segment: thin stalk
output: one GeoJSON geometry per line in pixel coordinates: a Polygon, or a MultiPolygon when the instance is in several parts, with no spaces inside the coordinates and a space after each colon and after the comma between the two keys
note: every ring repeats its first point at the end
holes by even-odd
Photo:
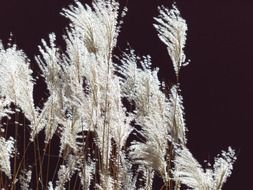
{"type": "Polygon", "coordinates": [[[34,139],[33,147],[34,155],[34,160],[35,174],[36,185],[36,189],[38,189],[38,185],[39,181],[38,179],[39,177],[37,165],[37,160],[36,145],[36,139],[34,139]]]}
{"type": "MultiPolygon", "coordinates": [[[[75,176],[75,180],[74,184],[73,189],[76,189],[77,182],[78,178],[78,175],[75,176]]],[[[69,190],[70,188],[70,181],[69,183],[69,190]]]]}
{"type": "Polygon", "coordinates": [[[50,161],[51,147],[51,142],[49,141],[48,149],[48,153],[49,157],[48,155],[47,165],[47,169],[46,180],[46,184],[48,184],[49,172],[49,167],[50,169],[49,165],[50,167],[50,161]]]}
{"type": "MultiPolygon", "coordinates": [[[[25,157],[23,155],[21,159],[21,160],[18,166],[17,171],[18,172],[14,173],[13,181],[15,181],[17,177],[17,173],[18,174],[20,170],[25,157]]],[[[26,153],[28,149],[29,145],[30,147],[31,142],[29,142],[26,147],[25,151],[24,152],[26,153]]],[[[14,184],[12,184],[11,190],[13,190],[14,186],[14,184]]]]}
{"type": "Polygon", "coordinates": [[[171,179],[173,178],[171,170],[172,168],[172,162],[174,158],[173,151],[173,145],[168,143],[168,153],[167,157],[168,161],[167,161],[168,163],[167,172],[169,176],[168,183],[166,185],[166,189],[171,190],[172,190],[174,185],[173,186],[173,181],[171,179]]]}
{"type": "MultiPolygon", "coordinates": [[[[18,123],[17,125],[18,120],[18,116],[19,116],[17,112],[15,111],[14,125],[15,129],[15,140],[16,140],[15,144],[15,148],[14,161],[14,165],[13,172],[14,174],[18,173],[17,170],[17,156],[18,150],[17,152],[18,146],[17,148],[18,134],[18,123]]],[[[16,188],[16,180],[13,180],[14,188],[16,188]]]]}
{"type": "MultiPolygon", "coordinates": [[[[56,176],[56,174],[58,170],[57,169],[59,166],[61,161],[60,156],[59,156],[57,160],[56,166],[54,171],[52,180],[53,182],[56,176]]],[[[49,154],[49,156],[50,156],[50,155],[49,154]]]]}
{"type": "Polygon", "coordinates": [[[25,157],[26,143],[26,136],[25,131],[26,133],[25,128],[25,117],[23,117],[23,158],[24,156],[23,161],[23,166],[25,169],[26,164],[25,166],[25,157]]]}
{"type": "Polygon", "coordinates": [[[43,177],[42,164],[41,160],[40,147],[39,142],[38,135],[36,135],[37,143],[37,147],[38,157],[39,165],[39,169],[40,173],[39,171],[39,176],[41,183],[42,187],[43,185],[43,177]]]}
{"type": "MultiPolygon", "coordinates": [[[[109,144],[105,145],[104,139],[107,138],[107,142],[109,142],[109,137],[110,139],[109,134],[109,124],[107,120],[108,104],[108,95],[109,83],[110,67],[110,60],[111,55],[109,53],[108,57],[107,62],[107,68],[106,85],[106,89],[105,106],[105,112],[103,128],[103,134],[102,151],[102,163],[103,165],[104,155],[104,146],[110,146],[109,144]],[[106,126],[107,124],[108,132],[107,134],[105,134],[106,130],[106,126]],[[106,135],[108,136],[105,136],[106,135]]],[[[109,162],[108,153],[107,151],[106,156],[106,162],[105,167],[106,173],[108,173],[108,168],[109,162]]],[[[110,46],[109,48],[109,52],[110,52],[111,48],[110,46]]],[[[103,173],[103,175],[105,171],[102,171],[103,173]]],[[[111,37],[110,35],[109,37],[111,37]]],[[[108,148],[107,150],[108,152],[108,148]]]]}

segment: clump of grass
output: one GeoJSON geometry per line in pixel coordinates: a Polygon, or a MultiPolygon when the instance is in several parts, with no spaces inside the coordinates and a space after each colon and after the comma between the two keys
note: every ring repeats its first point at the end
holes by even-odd
{"type": "Polygon", "coordinates": [[[198,190],[219,190],[231,174],[233,164],[235,160],[235,153],[231,148],[216,158],[213,168],[203,168],[194,158],[187,147],[186,128],[184,118],[183,98],[180,92],[180,72],[183,66],[187,65],[184,50],[186,40],[187,26],[186,22],[175,5],[170,10],[164,7],[158,9],[159,15],[155,20],[155,26],[159,37],[165,44],[173,64],[177,82],[169,89],[158,77],[159,68],[152,68],[151,56],[138,57],[132,49],[126,50],[120,58],[118,64],[113,62],[113,50],[117,43],[117,39],[120,29],[119,3],[114,0],[96,0],[90,5],[82,5],[79,1],[62,11],[62,15],[68,18],[71,22],[63,38],[66,44],[66,52],[61,51],[56,44],[56,34],[49,34],[49,44],[44,39],[39,47],[40,54],[35,57],[40,68],[42,76],[47,85],[48,96],[43,106],[39,108],[35,106],[33,95],[33,88],[35,83],[30,66],[30,62],[26,55],[14,45],[5,47],[1,44],[0,49],[0,116],[1,120],[0,155],[0,187],[4,189],[72,189],[154,189],[155,176],[160,178],[163,182],[161,189],[180,189],[181,185],[198,190]]]}

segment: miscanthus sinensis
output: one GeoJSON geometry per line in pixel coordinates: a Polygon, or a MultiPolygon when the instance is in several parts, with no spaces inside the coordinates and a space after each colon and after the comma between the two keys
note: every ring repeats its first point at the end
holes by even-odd
{"type": "Polygon", "coordinates": [[[174,174],[174,178],[179,181],[183,184],[193,189],[200,190],[220,190],[227,179],[231,174],[233,168],[233,164],[236,158],[234,150],[229,147],[228,152],[222,151],[221,155],[219,155],[215,158],[213,167],[206,168],[202,168],[201,166],[186,147],[182,147],[184,148],[177,149],[175,159],[175,168],[173,172],[174,174]]]}
{"type": "Polygon", "coordinates": [[[43,176],[43,168],[45,153],[40,157],[27,170],[24,156],[18,164],[11,173],[11,157],[18,154],[18,150],[14,150],[15,141],[11,136],[8,141],[4,136],[0,136],[0,170],[13,181],[9,185],[13,190],[17,182],[22,189],[29,189],[36,180],[36,188],[65,189],[75,181],[75,186],[78,182],[81,189],[153,189],[155,185],[154,176],[158,175],[163,181],[167,189],[180,189],[181,184],[196,190],[216,190],[220,189],[231,173],[235,157],[232,149],[217,157],[212,168],[204,168],[195,160],[187,147],[186,128],[184,118],[183,100],[179,84],[180,70],[187,64],[184,52],[187,28],[186,22],[175,5],[170,9],[159,7],[159,14],[155,19],[155,26],[159,37],[165,44],[173,64],[177,82],[166,92],[166,85],[158,79],[159,68],[153,68],[150,55],[138,57],[132,49],[126,51],[119,59],[119,64],[113,61],[113,50],[116,45],[120,27],[118,21],[122,19],[120,15],[121,9],[119,3],[114,0],[96,0],[90,5],[83,5],[77,1],[72,5],[64,9],[61,14],[70,20],[70,24],[62,38],[66,46],[64,52],[56,43],[56,37],[53,33],[49,35],[49,40],[42,40],[39,50],[40,54],[36,56],[36,61],[40,68],[43,77],[47,85],[48,97],[41,108],[34,107],[33,90],[34,81],[30,67],[30,62],[26,55],[14,45],[6,48],[0,45],[0,119],[7,118],[14,114],[13,106],[21,110],[28,122],[30,130],[30,142],[27,146],[33,143],[39,157],[39,142],[45,140],[45,150],[54,138],[59,138],[57,157],[61,160],[55,168],[54,177],[50,178],[43,176]],[[40,133],[44,133],[45,139],[36,140],[38,136],[43,137],[40,133]]]}

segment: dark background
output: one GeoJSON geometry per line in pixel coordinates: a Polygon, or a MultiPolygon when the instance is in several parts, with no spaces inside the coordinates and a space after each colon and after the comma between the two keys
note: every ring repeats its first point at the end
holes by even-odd
{"type": "MultiPolygon", "coordinates": [[[[191,64],[183,69],[180,80],[184,99],[186,123],[189,130],[188,135],[188,146],[196,158],[203,164],[205,159],[212,162],[214,158],[222,149],[226,150],[229,145],[236,149],[238,159],[234,166],[233,174],[223,188],[227,190],[251,190],[253,163],[252,154],[252,138],[251,128],[253,124],[253,70],[252,60],[253,50],[252,46],[253,38],[253,2],[249,0],[177,0],[177,5],[188,24],[188,36],[185,50],[187,58],[191,60],[191,64]]],[[[37,46],[42,38],[47,38],[49,32],[55,32],[58,36],[62,35],[68,23],[66,19],[59,15],[62,8],[74,1],[68,0],[0,0],[0,38],[4,43],[8,43],[9,35],[13,34],[12,41],[27,54],[32,61],[32,66],[36,71],[37,67],[33,59],[34,55],[38,54],[37,46]]],[[[151,54],[154,65],[160,67],[160,80],[174,82],[175,78],[166,48],[158,38],[152,25],[154,16],[158,15],[157,6],[162,4],[170,7],[173,1],[151,0],[123,0],[121,4],[127,4],[129,10],[124,22],[116,51],[123,51],[127,46],[127,42],[140,55],[151,54]]],[[[34,93],[38,102],[41,92],[41,88],[37,86],[34,93]]]]}

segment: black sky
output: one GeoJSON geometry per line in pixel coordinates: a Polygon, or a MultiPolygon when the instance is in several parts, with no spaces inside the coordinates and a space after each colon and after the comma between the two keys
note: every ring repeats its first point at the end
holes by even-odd
{"type": "MultiPolygon", "coordinates": [[[[184,68],[181,74],[181,83],[186,115],[186,121],[188,129],[188,146],[195,156],[202,164],[204,160],[212,161],[213,157],[219,153],[221,149],[226,149],[229,145],[236,149],[238,157],[233,174],[224,187],[225,190],[251,190],[253,165],[252,154],[253,150],[251,146],[253,137],[251,131],[253,124],[253,65],[252,61],[253,51],[252,45],[253,41],[253,1],[248,0],[177,0],[177,5],[188,24],[188,37],[185,51],[187,58],[191,60],[191,64],[184,68]]],[[[59,36],[64,32],[64,28],[68,23],[59,13],[62,8],[74,1],[68,0],[0,0],[0,39],[7,43],[11,32],[13,36],[13,40],[33,61],[33,56],[39,52],[37,46],[42,38],[47,38],[49,32],[54,32],[59,36]]],[[[151,54],[154,65],[160,68],[160,79],[167,81],[175,81],[171,63],[166,51],[166,47],[160,42],[152,25],[153,17],[157,15],[157,6],[162,4],[168,6],[174,1],[149,0],[123,0],[123,4],[127,3],[129,12],[124,19],[124,23],[119,39],[117,50],[122,51],[127,47],[127,42],[140,55],[151,54]]]]}

